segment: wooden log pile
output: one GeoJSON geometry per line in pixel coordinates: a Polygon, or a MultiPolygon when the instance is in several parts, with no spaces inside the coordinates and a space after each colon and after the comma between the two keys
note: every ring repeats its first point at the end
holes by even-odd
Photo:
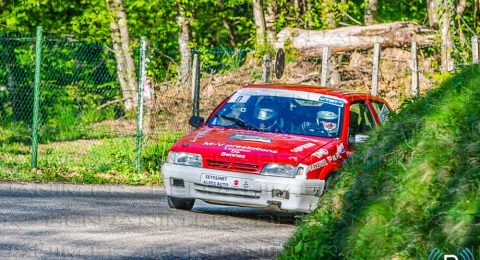
{"type": "Polygon", "coordinates": [[[418,46],[430,45],[434,43],[435,37],[435,32],[431,30],[423,28],[417,24],[412,22],[394,22],[392,23],[378,24],[366,26],[357,26],[345,27],[329,30],[306,30],[294,28],[286,28],[279,32],[277,36],[278,40],[273,44],[277,48],[284,48],[286,44],[291,44],[298,50],[300,54],[306,57],[321,57],[323,48],[330,47],[331,54],[336,54],[346,52],[367,50],[372,49],[375,43],[379,43],[382,48],[399,48],[410,47],[412,42],[417,42],[418,46]]]}

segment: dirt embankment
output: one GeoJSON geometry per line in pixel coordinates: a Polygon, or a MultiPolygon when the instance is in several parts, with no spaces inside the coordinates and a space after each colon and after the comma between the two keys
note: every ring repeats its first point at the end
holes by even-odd
{"type": "MultiPolygon", "coordinates": [[[[152,131],[167,131],[172,132],[189,131],[188,120],[192,112],[191,99],[191,86],[181,87],[172,83],[163,83],[154,85],[155,92],[150,127],[152,131]]],[[[261,63],[255,62],[253,58],[249,58],[245,65],[236,70],[221,74],[203,74],[201,81],[200,115],[206,118],[221,101],[243,86],[252,83],[261,83],[261,63]]],[[[411,95],[411,53],[405,50],[392,48],[382,50],[379,75],[378,95],[384,98],[396,109],[400,103],[411,95]]],[[[345,54],[331,58],[331,77],[330,86],[370,93],[372,69],[372,52],[366,52],[345,54]]],[[[273,78],[273,83],[303,84],[310,85],[319,85],[321,78],[321,65],[319,61],[297,58],[296,61],[286,63],[284,76],[280,79],[273,78]]],[[[432,65],[439,59],[434,56],[427,58],[419,57],[418,61],[420,73],[420,92],[423,93],[432,87],[435,83],[431,76],[435,73],[432,65]]]]}

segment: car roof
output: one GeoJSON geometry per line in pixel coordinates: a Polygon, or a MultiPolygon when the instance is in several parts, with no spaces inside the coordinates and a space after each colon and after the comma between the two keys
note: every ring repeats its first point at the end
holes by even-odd
{"type": "Polygon", "coordinates": [[[361,97],[365,98],[374,97],[370,94],[361,92],[343,89],[322,87],[318,86],[309,85],[281,84],[251,84],[243,87],[244,88],[261,88],[272,89],[293,90],[302,91],[315,93],[329,95],[345,99],[350,99],[356,97],[361,97]]]}

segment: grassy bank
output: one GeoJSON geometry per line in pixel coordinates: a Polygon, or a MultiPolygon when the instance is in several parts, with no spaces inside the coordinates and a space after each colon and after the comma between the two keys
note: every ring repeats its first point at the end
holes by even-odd
{"type": "Polygon", "coordinates": [[[391,116],[387,124],[373,133],[367,143],[363,144],[350,159],[337,179],[333,189],[320,199],[318,209],[310,214],[300,224],[283,251],[281,259],[301,258],[398,259],[426,258],[434,247],[445,253],[455,253],[465,248],[473,249],[477,255],[480,247],[480,69],[477,65],[464,70],[424,96],[405,103],[398,114],[391,116]]]}
{"type": "Polygon", "coordinates": [[[31,157],[31,147],[28,141],[18,137],[18,130],[10,129],[0,129],[0,181],[22,181],[92,183],[100,184],[105,183],[139,185],[150,184],[161,185],[162,181],[160,167],[165,158],[169,148],[180,135],[165,135],[154,141],[150,141],[143,147],[142,162],[144,169],[140,174],[135,171],[135,137],[125,137],[94,139],[86,139],[40,144],[38,152],[38,169],[30,169],[31,157]]]}

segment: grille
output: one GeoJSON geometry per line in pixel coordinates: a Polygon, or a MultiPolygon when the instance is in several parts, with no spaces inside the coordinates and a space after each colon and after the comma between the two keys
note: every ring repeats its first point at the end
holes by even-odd
{"type": "Polygon", "coordinates": [[[257,172],[259,167],[258,165],[240,163],[219,161],[207,159],[207,167],[217,169],[233,171],[246,172],[250,173],[257,172]]]}

